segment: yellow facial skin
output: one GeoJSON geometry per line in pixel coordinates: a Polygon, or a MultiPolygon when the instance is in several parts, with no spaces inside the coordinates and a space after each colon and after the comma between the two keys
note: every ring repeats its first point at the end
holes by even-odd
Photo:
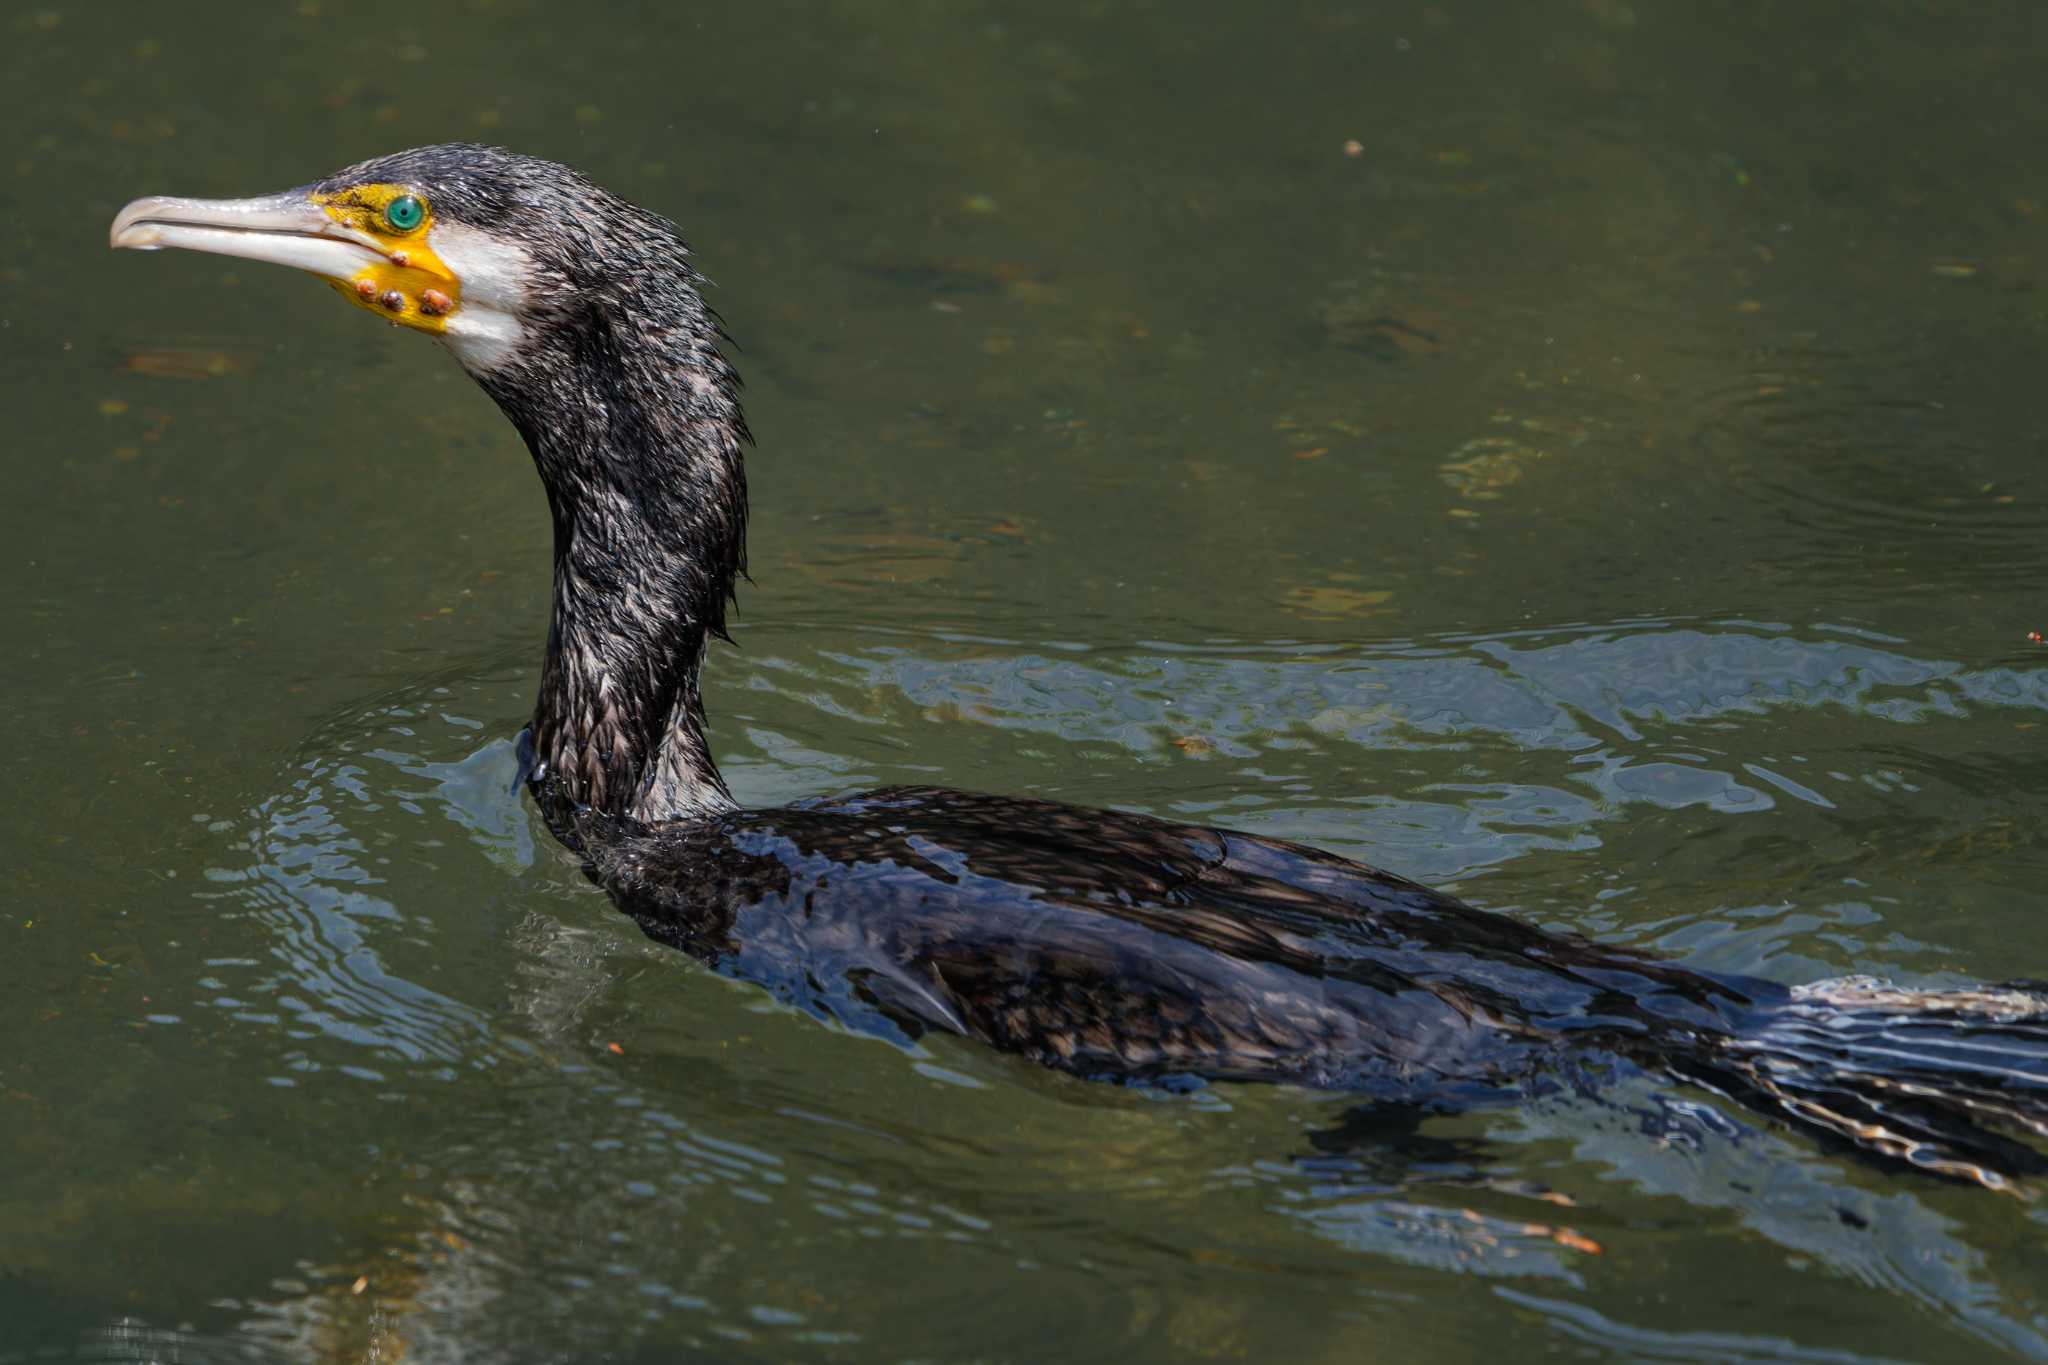
{"type": "Polygon", "coordinates": [[[435,217],[429,200],[404,185],[375,183],[312,196],[315,203],[333,220],[375,242],[386,258],[367,265],[348,280],[332,279],[328,281],[348,299],[394,323],[437,335],[446,332],[448,318],[460,307],[460,281],[428,244],[435,217]],[[394,228],[386,216],[391,202],[407,195],[417,199],[424,211],[418,224],[403,231],[394,228]]]}

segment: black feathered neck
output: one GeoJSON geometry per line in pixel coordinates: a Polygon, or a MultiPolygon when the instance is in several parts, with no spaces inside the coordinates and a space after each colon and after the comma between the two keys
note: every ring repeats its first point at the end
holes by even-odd
{"type": "Polygon", "coordinates": [[[558,831],[584,812],[654,824],[713,813],[733,805],[705,741],[699,676],[708,635],[724,635],[726,608],[743,567],[746,496],[742,450],[749,437],[738,399],[739,377],[720,351],[722,331],[698,294],[686,246],[667,221],[545,163],[520,158],[508,179],[515,202],[494,201],[490,231],[509,235],[531,257],[522,338],[511,358],[476,376],[528,443],[548,496],[554,531],[554,593],[546,659],[531,732],[536,793],[558,831]]]}

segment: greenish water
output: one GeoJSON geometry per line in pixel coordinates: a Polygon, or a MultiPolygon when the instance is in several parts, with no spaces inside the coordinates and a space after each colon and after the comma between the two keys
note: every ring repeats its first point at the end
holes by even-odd
{"type": "Polygon", "coordinates": [[[653,946],[588,887],[509,788],[547,609],[545,510],[523,449],[451,361],[283,272],[198,256],[112,257],[105,225],[135,194],[256,194],[397,146],[472,136],[563,159],[685,225],[739,343],[755,432],[753,582],[708,686],[717,744],[741,798],[762,804],[904,779],[1027,792],[1233,824],[1364,857],[1533,921],[1793,982],[1858,970],[1919,982],[2048,975],[2041,803],[2048,696],[2043,390],[2048,114],[2034,4],[902,5],[703,7],[323,4],[248,9],[57,4],[0,15],[10,172],[1,180],[1,781],[0,1360],[1302,1359],[1921,1360],[2048,1357],[2048,1220],[2036,1205],[1867,1169],[1690,1094],[1641,1088],[1442,1120],[1344,1180],[1297,1160],[1342,1102],[1278,1089],[1163,1098],[1071,1083],[951,1041],[916,1054],[833,1032],[653,946]]]}

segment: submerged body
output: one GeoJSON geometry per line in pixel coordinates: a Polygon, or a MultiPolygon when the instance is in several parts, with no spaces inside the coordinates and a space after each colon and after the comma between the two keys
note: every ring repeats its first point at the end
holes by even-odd
{"type": "Polygon", "coordinates": [[[651,827],[578,813],[557,833],[583,853],[587,872],[649,936],[851,1030],[904,1040],[935,1031],[973,1039],[1086,1079],[1151,1085],[1193,1080],[1284,1082],[1344,1091],[1413,1109],[1444,1110],[1515,1099],[1568,1073],[1576,1080],[1621,1063],[1700,1085],[1869,1155],[2002,1190],[2048,1166],[2029,1139],[2048,1138],[2048,998],[2023,986],[1926,993],[1852,977],[1791,989],[1755,978],[1708,975],[1638,952],[1539,930],[1366,865],[1283,840],[1053,802],[904,786],[770,810],[735,810],[651,827]]]}
{"type": "Polygon", "coordinates": [[[1287,1081],[1435,1108],[1505,1095],[1581,1056],[1629,1063],[1696,1082],[1871,1154],[1996,1187],[2048,1167],[2032,1142],[2048,1137],[2048,999],[2025,989],[1914,993],[1853,980],[1797,989],[1697,973],[1644,955],[1545,933],[1363,865],[1279,840],[1043,801],[909,787],[750,812],[733,802],[707,746],[698,674],[742,566],[746,509],[738,383],[674,227],[556,164],[458,143],[358,164],[304,189],[243,201],[137,200],[114,221],[116,247],[182,247],[287,264],[321,275],[361,307],[446,343],[526,439],[547,494],[554,531],[554,609],[524,766],[539,809],[600,885],[652,937],[847,1027],[901,1039],[934,1030],[966,1036],[1089,1079],[1287,1081]]]}

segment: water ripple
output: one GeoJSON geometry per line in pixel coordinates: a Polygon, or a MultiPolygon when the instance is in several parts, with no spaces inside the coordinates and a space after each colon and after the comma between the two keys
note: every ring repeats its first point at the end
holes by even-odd
{"type": "Polygon", "coordinates": [[[2048,507],[1998,480],[1997,471],[2011,468],[2010,455],[1996,453],[2010,434],[1979,428],[1980,413],[1913,395],[1928,390],[1927,370],[1918,357],[1791,344],[1779,346],[1718,388],[1698,397],[1697,437],[1734,486],[1769,505],[1773,516],[1794,534],[1779,537],[1786,559],[1831,564],[1866,577],[1875,563],[1939,564],[1943,582],[2009,586],[2019,564],[2038,564],[2048,531],[2048,507]]]}
{"type": "MultiPolygon", "coordinates": [[[[259,1023],[280,1015],[293,1021],[292,1038],[325,1037],[369,1050],[374,1055],[409,1064],[474,1062],[491,1037],[483,1012],[386,968],[378,939],[407,926],[410,917],[380,891],[389,859],[353,830],[358,818],[412,799],[402,790],[386,790],[393,776],[425,779],[431,787],[420,795],[478,846],[505,864],[524,867],[535,857],[532,835],[510,780],[515,767],[509,740],[498,740],[458,762],[432,762],[377,748],[366,756],[392,773],[374,773],[344,753],[306,759],[286,788],[249,812],[249,834],[238,846],[250,855],[241,865],[208,868],[209,889],[198,897],[240,909],[266,927],[270,970],[220,1000],[240,1019],[259,1023]]],[[[287,1072],[321,1071],[323,1064],[299,1048],[283,1055],[287,1072]]],[[[383,714],[386,727],[412,720],[412,712],[394,708],[383,714]]],[[[296,1084],[287,1074],[273,1083],[296,1084]]]]}
{"type": "MultiPolygon", "coordinates": [[[[1804,634],[1762,623],[1723,625],[1647,622],[1331,651],[1285,645],[1204,647],[1078,656],[978,652],[888,644],[824,657],[872,698],[893,692],[932,716],[1162,756],[1191,734],[1226,758],[1262,761],[1267,783],[1288,784],[1287,752],[1340,745],[1372,751],[1459,752],[1470,774],[1501,769],[1511,753],[1567,755],[1557,779],[1592,788],[1598,807],[1559,794],[1556,785],[1412,782],[1406,796],[1445,793],[1469,813],[1471,791],[1491,790],[1496,814],[1565,805],[1569,825],[1597,821],[1605,808],[1702,806],[1733,814],[1766,811],[1783,798],[1832,811],[1831,783],[1895,784],[1896,774],[1799,771],[1807,759],[1730,750],[1726,740],[1701,743],[1742,719],[1831,710],[1894,727],[1961,719],[1984,709],[2048,710],[2048,671],[1920,658],[1866,632],[1819,626],[1804,634]]],[[[1325,796],[1287,803],[1311,823],[1300,837],[1315,837],[1316,811],[1346,798],[1325,796]]],[[[838,705],[858,708],[848,683],[838,705]]]]}

